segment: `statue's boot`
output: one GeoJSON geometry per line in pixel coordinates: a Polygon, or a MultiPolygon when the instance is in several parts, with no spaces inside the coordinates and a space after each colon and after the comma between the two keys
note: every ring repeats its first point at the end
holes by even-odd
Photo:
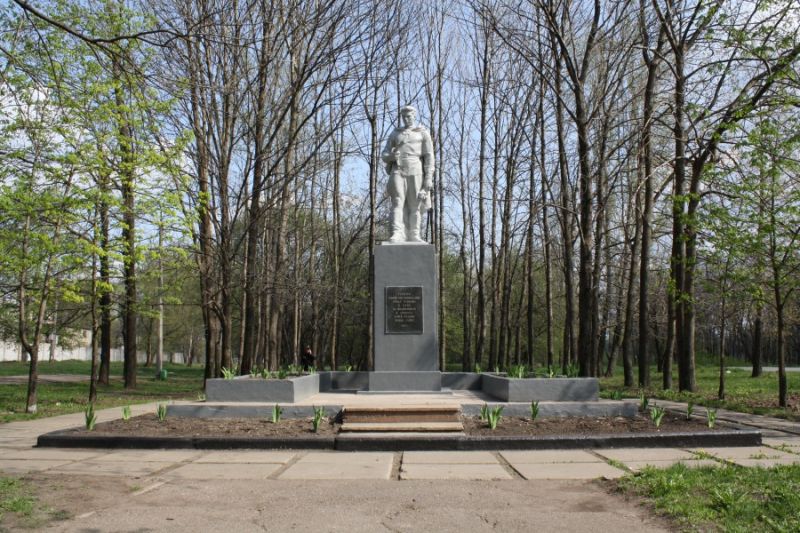
{"type": "Polygon", "coordinates": [[[406,242],[406,235],[403,220],[403,208],[401,204],[400,208],[393,206],[392,210],[391,225],[391,235],[389,242],[395,243],[400,242],[406,242]]]}
{"type": "Polygon", "coordinates": [[[421,238],[420,225],[420,214],[418,210],[414,209],[409,214],[408,225],[406,228],[406,232],[409,237],[408,240],[410,242],[426,242],[421,238]]]}

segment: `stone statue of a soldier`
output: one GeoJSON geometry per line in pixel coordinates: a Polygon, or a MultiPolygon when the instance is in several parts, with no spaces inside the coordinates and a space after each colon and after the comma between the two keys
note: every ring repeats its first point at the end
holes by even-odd
{"type": "Polygon", "coordinates": [[[410,105],[400,109],[401,125],[390,134],[382,153],[382,158],[386,165],[386,171],[389,177],[387,190],[392,202],[390,223],[391,235],[390,242],[423,242],[420,234],[421,214],[431,208],[432,202],[431,195],[434,166],[433,146],[429,130],[416,124],[416,109],[410,105]]]}

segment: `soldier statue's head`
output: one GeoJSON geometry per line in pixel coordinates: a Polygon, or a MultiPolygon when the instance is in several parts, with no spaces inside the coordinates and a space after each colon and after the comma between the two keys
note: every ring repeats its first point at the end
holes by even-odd
{"type": "Polygon", "coordinates": [[[410,128],[415,125],[417,112],[413,106],[407,105],[400,108],[400,115],[402,123],[405,128],[410,128]]]}

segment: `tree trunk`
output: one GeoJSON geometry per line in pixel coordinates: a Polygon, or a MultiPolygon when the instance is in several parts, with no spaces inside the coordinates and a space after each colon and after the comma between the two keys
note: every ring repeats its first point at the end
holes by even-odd
{"type": "Polygon", "coordinates": [[[763,328],[762,324],[763,306],[759,305],[756,311],[756,317],[754,322],[751,358],[752,364],[752,370],[751,377],[760,377],[762,374],[762,357],[763,345],[762,334],[763,328]]]}
{"type": "MultiPolygon", "coordinates": [[[[122,240],[123,244],[123,276],[125,288],[123,311],[124,345],[124,385],[126,389],[136,388],[137,351],[137,317],[136,266],[136,245],[135,230],[136,224],[135,201],[135,184],[133,134],[133,129],[129,119],[124,111],[126,103],[119,83],[114,90],[118,116],[118,138],[121,162],[119,171],[122,190],[123,214],[122,240]]],[[[114,78],[118,81],[122,81],[122,67],[118,56],[113,57],[114,78]]]]}

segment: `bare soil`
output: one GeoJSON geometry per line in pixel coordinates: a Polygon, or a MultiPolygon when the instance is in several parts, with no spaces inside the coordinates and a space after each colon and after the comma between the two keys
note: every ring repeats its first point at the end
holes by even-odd
{"type": "Polygon", "coordinates": [[[495,430],[491,430],[486,422],[476,417],[463,417],[465,434],[477,436],[538,436],[616,434],[637,433],[671,433],[716,431],[717,427],[709,429],[705,421],[696,419],[688,420],[683,416],[665,413],[658,429],[649,418],[638,415],[634,418],[616,417],[583,417],[541,418],[534,421],[529,418],[513,417],[502,417],[495,430]]]}
{"type": "MultiPolygon", "coordinates": [[[[300,437],[331,437],[338,432],[340,425],[329,419],[324,420],[315,434],[312,429],[311,419],[282,419],[277,424],[265,419],[245,418],[205,418],[171,417],[161,422],[153,413],[130,418],[128,421],[118,420],[97,424],[92,434],[99,435],[137,436],[157,437],[164,436],[189,437],[281,437],[285,438],[300,437]]],[[[683,416],[668,414],[664,416],[660,428],[656,428],[650,419],[640,416],[635,418],[609,417],[579,418],[543,418],[533,421],[528,418],[514,417],[503,417],[495,430],[489,429],[488,424],[477,417],[462,417],[465,434],[469,436],[534,436],[557,435],[589,435],[602,434],[703,432],[716,430],[708,428],[704,421],[695,419],[689,421],[683,416]]],[[[73,431],[83,434],[89,433],[83,428],[73,431]]]]}

